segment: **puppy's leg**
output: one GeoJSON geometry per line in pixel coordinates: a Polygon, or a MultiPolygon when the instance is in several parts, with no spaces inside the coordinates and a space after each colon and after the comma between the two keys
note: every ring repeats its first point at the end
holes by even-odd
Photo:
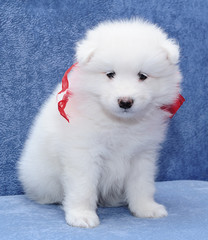
{"type": "Polygon", "coordinates": [[[157,218],[167,216],[167,212],[164,206],[155,202],[154,199],[155,188],[154,183],[154,177],[156,169],[155,162],[156,155],[152,152],[147,152],[149,153],[144,154],[138,159],[133,160],[127,183],[126,189],[129,206],[130,211],[137,217],[150,218],[157,218]]]}
{"type": "Polygon", "coordinates": [[[99,170],[97,165],[93,157],[89,154],[87,148],[85,151],[80,149],[76,151],[70,153],[71,160],[68,162],[65,161],[64,167],[64,171],[63,184],[65,196],[63,204],[65,212],[65,217],[68,224],[72,226],[88,228],[94,227],[99,224],[99,219],[96,213],[97,203],[97,186],[99,174],[99,170]]]}

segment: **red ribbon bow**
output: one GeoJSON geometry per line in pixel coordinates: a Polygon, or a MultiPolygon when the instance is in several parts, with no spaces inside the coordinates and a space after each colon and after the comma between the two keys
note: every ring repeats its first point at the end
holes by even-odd
{"type": "Polygon", "coordinates": [[[62,90],[57,94],[60,94],[64,92],[66,93],[63,96],[62,100],[58,102],[58,109],[61,115],[69,122],[69,119],[67,115],[64,110],[68,101],[70,96],[72,96],[72,92],[69,89],[69,83],[67,78],[68,74],[78,63],[76,63],[72,65],[65,73],[62,79],[62,90]]]}
{"type": "Polygon", "coordinates": [[[180,94],[178,94],[178,96],[174,103],[175,104],[169,105],[165,105],[161,107],[161,109],[170,113],[171,113],[171,116],[170,117],[171,119],[182,105],[185,100],[183,96],[180,94]]]}
{"type": "MultiPolygon", "coordinates": [[[[70,96],[72,96],[72,93],[69,88],[69,83],[67,78],[68,74],[78,63],[75,63],[66,71],[62,79],[62,89],[58,94],[64,93],[62,100],[58,102],[58,109],[61,115],[69,122],[69,118],[65,112],[65,108],[70,96]]],[[[160,108],[165,111],[172,113],[170,117],[171,119],[182,105],[185,100],[183,96],[180,94],[178,94],[178,96],[174,104],[170,105],[165,105],[160,108]]]]}

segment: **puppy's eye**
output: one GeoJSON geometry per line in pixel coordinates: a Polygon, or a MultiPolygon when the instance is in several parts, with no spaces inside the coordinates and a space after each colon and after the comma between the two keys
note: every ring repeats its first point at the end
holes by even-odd
{"type": "Polygon", "coordinates": [[[106,72],[106,76],[110,79],[114,78],[114,77],[116,73],[113,71],[111,72],[106,72]]]}
{"type": "Polygon", "coordinates": [[[139,80],[143,81],[147,79],[148,77],[148,75],[144,73],[140,72],[138,73],[139,79],[139,80]]]}

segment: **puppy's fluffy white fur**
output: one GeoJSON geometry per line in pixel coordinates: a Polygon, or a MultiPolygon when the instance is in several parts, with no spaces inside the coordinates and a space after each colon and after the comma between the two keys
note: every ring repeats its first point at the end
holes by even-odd
{"type": "Polygon", "coordinates": [[[164,105],[172,104],[176,98],[179,90],[181,75],[177,64],[179,60],[179,47],[172,39],[168,39],[167,35],[158,27],[145,21],[137,20],[131,20],[102,23],[93,29],[88,31],[85,38],[77,44],[76,53],[78,64],[68,76],[73,94],[66,107],[66,111],[70,118],[70,124],[59,114],[57,108],[56,95],[61,88],[60,84],[42,108],[34,124],[30,135],[27,141],[18,166],[20,180],[28,197],[42,204],[55,203],[62,203],[64,208],[67,223],[73,226],[84,227],[94,227],[99,224],[99,219],[96,213],[97,204],[108,206],[116,206],[124,204],[128,204],[130,210],[136,217],[162,217],[167,215],[166,208],[154,201],[154,179],[156,171],[156,162],[160,145],[164,138],[167,126],[168,113],[159,108],[164,105]],[[128,109],[121,108],[118,103],[118,99],[133,98],[133,106],[128,109]],[[143,81],[139,79],[138,73],[144,73],[149,77],[143,81]],[[113,71],[114,75],[111,79],[105,74],[113,71]]]}

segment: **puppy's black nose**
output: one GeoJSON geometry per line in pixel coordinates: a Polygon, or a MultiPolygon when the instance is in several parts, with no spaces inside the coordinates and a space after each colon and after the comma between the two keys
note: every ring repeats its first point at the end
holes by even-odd
{"type": "Polygon", "coordinates": [[[125,98],[120,98],[118,99],[118,103],[120,108],[127,109],[131,108],[134,102],[134,100],[130,98],[124,97],[125,98]]]}

